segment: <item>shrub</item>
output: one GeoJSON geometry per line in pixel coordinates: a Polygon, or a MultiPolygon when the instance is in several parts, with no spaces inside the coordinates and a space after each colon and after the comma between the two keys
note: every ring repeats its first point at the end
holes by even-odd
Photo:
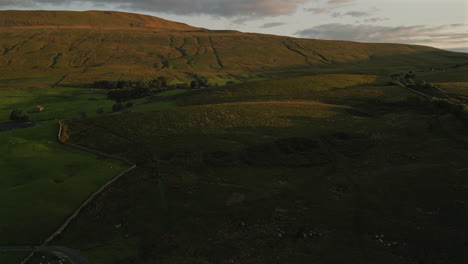
{"type": "Polygon", "coordinates": [[[427,101],[427,99],[423,98],[422,98],[419,96],[408,96],[405,101],[407,105],[412,106],[419,106],[424,105],[427,101]]]}
{"type": "Polygon", "coordinates": [[[406,87],[405,86],[402,82],[394,80],[395,81],[390,82],[390,84],[395,85],[402,87],[406,87]]]}
{"type": "Polygon", "coordinates": [[[98,108],[96,111],[97,114],[103,114],[104,112],[104,108],[100,107],[102,108],[98,108]]]}
{"type": "Polygon", "coordinates": [[[452,104],[447,100],[446,99],[432,98],[431,102],[432,106],[433,106],[437,109],[446,110],[450,110],[452,106],[452,104]]]}
{"type": "Polygon", "coordinates": [[[119,102],[117,103],[112,106],[112,110],[113,112],[117,112],[122,110],[126,108],[125,104],[121,102],[119,102]]]}
{"type": "Polygon", "coordinates": [[[134,104],[132,102],[128,102],[124,105],[128,108],[134,107],[133,106],[134,104]]]}
{"type": "Polygon", "coordinates": [[[25,122],[29,120],[29,117],[26,111],[22,110],[13,110],[10,115],[10,120],[14,121],[15,122],[25,122]]]}
{"type": "Polygon", "coordinates": [[[453,106],[453,110],[452,110],[454,115],[458,118],[462,120],[463,122],[468,124],[468,106],[463,104],[458,104],[453,106]]]}

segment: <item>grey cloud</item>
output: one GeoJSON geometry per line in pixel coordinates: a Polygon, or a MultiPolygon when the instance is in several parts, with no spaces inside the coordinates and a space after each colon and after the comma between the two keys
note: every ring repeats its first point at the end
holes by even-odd
{"type": "Polygon", "coordinates": [[[367,12],[355,11],[351,11],[344,13],[345,16],[360,17],[370,16],[371,15],[367,12]]]}
{"type": "Polygon", "coordinates": [[[310,12],[311,12],[315,14],[328,13],[332,10],[329,8],[308,8],[304,10],[310,12]]]}
{"type": "Polygon", "coordinates": [[[364,20],[364,22],[368,23],[372,23],[384,21],[391,20],[388,18],[384,18],[376,17],[372,17],[374,18],[369,18],[364,20]]]}
{"type": "Polygon", "coordinates": [[[273,22],[271,23],[267,23],[261,26],[261,28],[269,28],[281,26],[286,25],[286,23],[280,22],[273,22]]]}
{"type": "Polygon", "coordinates": [[[0,0],[0,7],[5,6],[12,6],[27,7],[31,7],[35,5],[35,2],[32,0],[0,0]]]}
{"type": "Polygon", "coordinates": [[[342,4],[352,2],[355,0],[328,0],[328,3],[331,4],[342,4]]]}
{"type": "MultiPolygon", "coordinates": [[[[323,7],[305,8],[305,11],[311,12],[315,14],[330,13],[337,9],[343,8],[342,4],[350,3],[356,1],[354,0],[328,0],[327,3],[328,5],[325,7],[323,7]]],[[[355,14],[359,15],[359,13],[365,13],[363,12],[355,11],[351,11],[349,15],[355,14]]],[[[332,14],[336,17],[341,15],[341,13],[336,12],[332,14]]]]}
{"type": "Polygon", "coordinates": [[[79,5],[83,3],[97,5],[102,4],[116,7],[128,10],[161,12],[182,15],[203,14],[219,16],[234,17],[261,17],[285,15],[294,13],[301,5],[315,0],[290,0],[286,1],[280,0],[64,0],[0,0],[0,6],[9,6],[13,5],[19,7],[34,4],[38,6],[45,3],[61,5],[79,5]]]}
{"type": "Polygon", "coordinates": [[[345,40],[365,42],[405,43],[414,44],[457,44],[468,43],[468,31],[457,32],[445,31],[454,27],[452,26],[446,26],[432,27],[420,25],[412,26],[401,26],[397,27],[366,25],[357,25],[333,23],[334,24],[324,24],[297,32],[296,35],[303,37],[336,40],[345,40]]]}
{"type": "Polygon", "coordinates": [[[363,17],[369,16],[372,14],[368,12],[356,11],[349,11],[344,13],[339,12],[335,12],[331,14],[331,16],[336,18],[338,17],[342,17],[349,16],[358,18],[363,17]]]}
{"type": "Polygon", "coordinates": [[[331,16],[337,18],[337,17],[341,17],[342,15],[343,14],[339,12],[335,12],[331,14],[331,16]]]}

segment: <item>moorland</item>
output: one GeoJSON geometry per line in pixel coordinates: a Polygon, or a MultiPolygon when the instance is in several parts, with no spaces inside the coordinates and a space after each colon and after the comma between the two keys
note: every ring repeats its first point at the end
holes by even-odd
{"type": "MultiPolygon", "coordinates": [[[[94,198],[51,244],[77,249],[93,263],[168,263],[465,263],[468,226],[468,54],[451,52],[424,46],[315,40],[228,31],[214,31],[142,15],[117,12],[0,11],[0,124],[14,124],[8,119],[12,110],[28,111],[38,105],[44,106],[43,111],[27,114],[29,127],[0,132],[1,150],[0,245],[41,245],[93,192],[130,166],[122,161],[87,152],[62,144],[59,140],[126,159],[136,166],[94,198]],[[58,135],[61,120],[63,133],[58,135]]],[[[19,263],[27,254],[0,253],[0,263],[19,263]]],[[[28,263],[62,263],[57,257],[37,253],[28,263]]]]}

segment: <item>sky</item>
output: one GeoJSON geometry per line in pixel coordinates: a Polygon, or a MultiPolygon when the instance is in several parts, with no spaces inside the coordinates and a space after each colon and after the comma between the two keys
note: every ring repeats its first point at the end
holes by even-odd
{"type": "Polygon", "coordinates": [[[468,0],[278,0],[121,0],[0,0],[0,9],[5,10],[15,9],[38,10],[113,10],[146,14],[209,29],[229,29],[250,32],[290,36],[304,38],[357,41],[367,42],[402,43],[425,45],[457,51],[468,52],[468,0]]]}

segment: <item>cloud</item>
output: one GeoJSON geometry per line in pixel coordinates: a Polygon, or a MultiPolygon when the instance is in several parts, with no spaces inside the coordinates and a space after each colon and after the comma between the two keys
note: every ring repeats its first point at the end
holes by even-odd
{"type": "Polygon", "coordinates": [[[290,0],[286,1],[282,0],[0,0],[0,6],[12,6],[23,7],[33,5],[40,7],[41,4],[71,5],[76,6],[84,4],[92,5],[96,6],[100,5],[116,7],[127,10],[159,12],[182,15],[193,15],[200,14],[231,17],[263,17],[285,15],[292,14],[302,5],[309,2],[318,1],[316,0],[290,0]]]}
{"type": "Polygon", "coordinates": [[[344,13],[340,12],[335,12],[331,14],[332,17],[336,17],[335,18],[348,16],[357,18],[371,16],[371,14],[370,12],[356,11],[349,11],[344,13]]]}
{"type": "Polygon", "coordinates": [[[370,16],[370,13],[366,12],[356,11],[351,11],[344,13],[345,16],[360,17],[370,16]]]}
{"type": "Polygon", "coordinates": [[[353,0],[328,0],[327,2],[330,4],[343,4],[355,1],[353,0]]]}
{"type": "MultiPolygon", "coordinates": [[[[305,11],[311,12],[315,14],[330,13],[334,10],[341,7],[341,5],[348,3],[354,2],[356,0],[328,0],[327,3],[328,4],[327,7],[319,7],[309,8],[305,8],[305,11]]],[[[318,1],[317,1],[315,2],[320,2],[318,1]]]]}
{"type": "Polygon", "coordinates": [[[274,22],[270,23],[267,23],[259,27],[262,28],[269,28],[281,26],[286,25],[286,23],[280,22],[274,22]]]}
{"type": "Polygon", "coordinates": [[[434,27],[421,25],[411,26],[400,26],[396,27],[384,26],[378,26],[365,24],[357,25],[333,23],[334,24],[324,24],[300,31],[295,34],[302,37],[335,40],[345,40],[365,42],[405,43],[412,44],[436,44],[451,45],[464,44],[468,43],[468,30],[454,32],[453,30],[461,27],[458,25],[446,25],[434,27]]]}
{"type": "Polygon", "coordinates": [[[384,21],[390,20],[390,18],[384,18],[376,17],[372,17],[374,18],[369,18],[364,20],[365,23],[372,23],[384,21]]]}
{"type": "Polygon", "coordinates": [[[305,11],[311,12],[315,14],[328,13],[332,10],[329,8],[306,8],[305,11]]]}

